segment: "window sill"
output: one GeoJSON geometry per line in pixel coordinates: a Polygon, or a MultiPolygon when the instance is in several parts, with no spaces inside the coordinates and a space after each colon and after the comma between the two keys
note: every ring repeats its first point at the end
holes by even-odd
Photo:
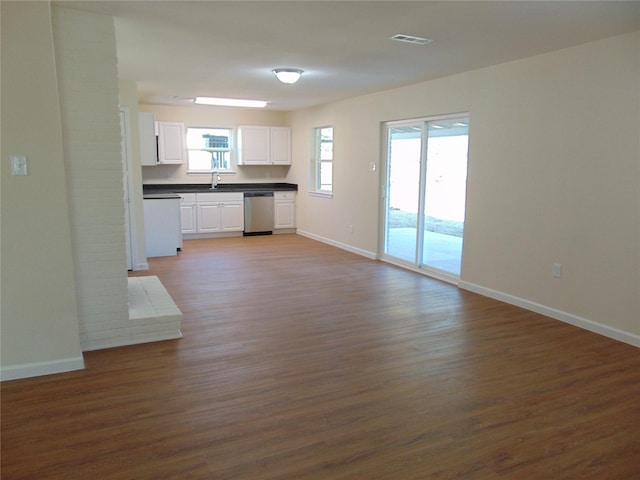
{"type": "Polygon", "coordinates": [[[323,198],[332,198],[334,193],[330,192],[311,191],[309,192],[308,192],[310,196],[313,196],[323,198]]]}
{"type": "Polygon", "coordinates": [[[236,175],[236,171],[224,171],[220,172],[202,171],[187,171],[187,175],[192,175],[196,176],[201,175],[211,176],[213,174],[211,173],[216,173],[221,176],[230,175],[236,175]]]}

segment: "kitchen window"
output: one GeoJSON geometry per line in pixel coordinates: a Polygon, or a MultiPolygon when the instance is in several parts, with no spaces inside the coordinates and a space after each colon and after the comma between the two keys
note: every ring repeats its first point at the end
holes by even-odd
{"type": "Polygon", "coordinates": [[[311,178],[312,192],[320,194],[331,195],[333,188],[333,127],[326,126],[324,127],[318,127],[313,129],[313,149],[311,165],[311,178]]]}
{"type": "Polygon", "coordinates": [[[233,171],[232,166],[232,150],[233,140],[231,128],[189,127],[187,131],[188,167],[189,173],[194,173],[229,172],[233,171]]]}

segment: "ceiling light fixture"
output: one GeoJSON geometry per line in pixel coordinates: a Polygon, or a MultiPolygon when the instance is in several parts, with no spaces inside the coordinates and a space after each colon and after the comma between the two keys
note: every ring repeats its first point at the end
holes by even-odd
{"type": "Polygon", "coordinates": [[[242,107],[263,108],[267,105],[266,101],[251,100],[237,99],[221,98],[207,97],[196,97],[194,102],[198,104],[208,105],[225,106],[242,107]]]}
{"type": "Polygon", "coordinates": [[[421,45],[425,45],[434,41],[431,39],[403,34],[397,34],[390,37],[390,39],[403,42],[421,45]]]}
{"type": "Polygon", "coordinates": [[[279,81],[286,84],[294,84],[299,80],[303,70],[299,69],[289,68],[277,68],[272,70],[274,74],[275,74],[279,81]]]}

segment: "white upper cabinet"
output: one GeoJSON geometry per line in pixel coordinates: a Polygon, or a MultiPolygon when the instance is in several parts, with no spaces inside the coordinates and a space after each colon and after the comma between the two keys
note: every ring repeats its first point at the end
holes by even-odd
{"type": "Polygon", "coordinates": [[[291,129],[287,127],[247,126],[238,127],[238,165],[291,165],[291,129]]]}
{"type": "Polygon", "coordinates": [[[160,164],[184,164],[184,124],[179,122],[157,122],[158,136],[158,158],[160,164]]]}
{"type": "Polygon", "coordinates": [[[138,117],[140,152],[140,161],[142,166],[154,166],[162,164],[183,164],[185,157],[185,143],[184,124],[179,122],[156,122],[154,113],[139,112],[138,117]]]}
{"type": "Polygon", "coordinates": [[[246,126],[238,128],[238,165],[270,165],[270,127],[255,126],[257,127],[246,126]]]}
{"type": "Polygon", "coordinates": [[[288,127],[270,127],[270,144],[271,164],[278,165],[291,165],[291,129],[288,127]]]}
{"type": "Polygon", "coordinates": [[[139,138],[140,152],[140,161],[142,166],[154,166],[158,164],[157,140],[155,122],[155,116],[153,113],[139,112],[138,117],[139,138]]]}

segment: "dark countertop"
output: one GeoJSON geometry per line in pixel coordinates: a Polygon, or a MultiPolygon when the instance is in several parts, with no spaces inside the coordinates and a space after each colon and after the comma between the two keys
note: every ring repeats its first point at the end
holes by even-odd
{"type": "Polygon", "coordinates": [[[163,193],[153,192],[143,193],[143,199],[180,199],[179,195],[175,193],[163,193]]]}
{"type": "Polygon", "coordinates": [[[219,183],[213,191],[210,184],[143,184],[143,193],[146,199],[148,195],[157,194],[184,193],[236,192],[255,191],[297,191],[297,184],[283,183],[219,183]]]}

